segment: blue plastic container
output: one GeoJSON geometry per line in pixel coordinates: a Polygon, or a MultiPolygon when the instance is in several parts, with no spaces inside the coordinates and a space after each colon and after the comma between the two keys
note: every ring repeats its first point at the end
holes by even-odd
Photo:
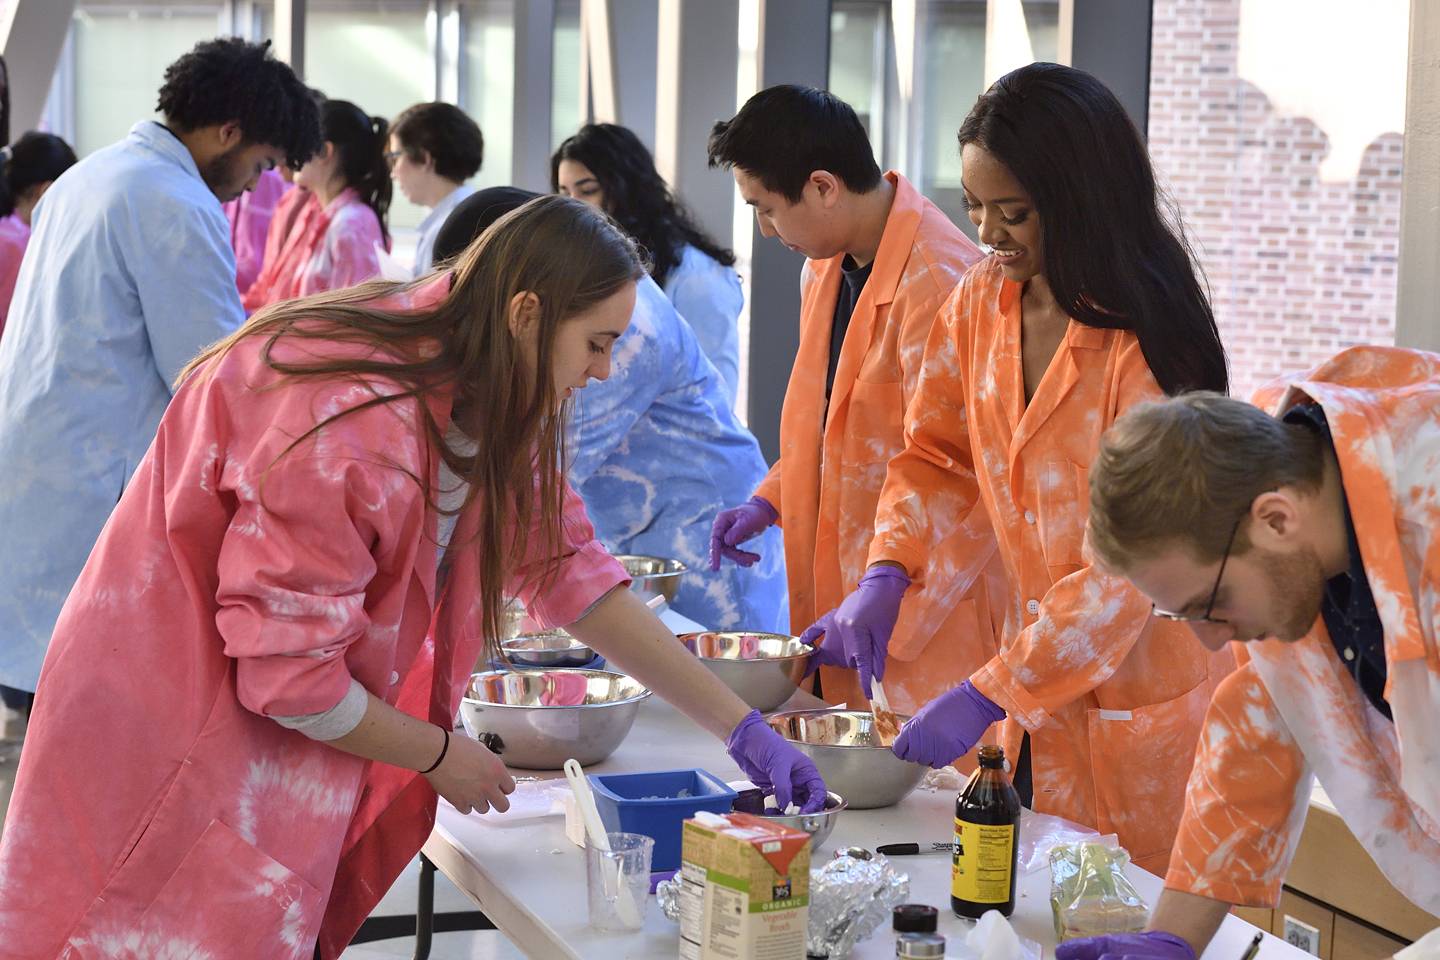
{"type": "Polygon", "coordinates": [[[683,822],[699,811],[728,813],[737,794],[717,777],[701,769],[676,770],[628,774],[597,774],[589,776],[598,812],[607,832],[621,831],[644,834],[655,840],[652,862],[652,871],[676,870],[680,865],[683,822]]]}

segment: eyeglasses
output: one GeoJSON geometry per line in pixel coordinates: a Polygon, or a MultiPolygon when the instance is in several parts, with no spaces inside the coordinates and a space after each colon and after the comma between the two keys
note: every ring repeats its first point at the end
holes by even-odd
{"type": "Polygon", "coordinates": [[[404,153],[400,150],[388,151],[382,155],[388,167],[393,168],[404,153]]]}
{"type": "Polygon", "coordinates": [[[1211,615],[1216,601],[1230,553],[1240,525],[1244,518],[1244,515],[1235,522],[1223,553],[1219,571],[1207,605],[1203,614],[1197,616],[1176,613],[1159,609],[1152,604],[1152,615],[1158,618],[1175,622],[1190,623],[1229,624],[1227,620],[1216,618],[1211,615]]]}

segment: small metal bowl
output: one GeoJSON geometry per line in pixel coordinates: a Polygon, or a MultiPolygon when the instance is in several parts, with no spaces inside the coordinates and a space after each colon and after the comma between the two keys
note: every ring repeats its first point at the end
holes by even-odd
{"type": "Polygon", "coordinates": [[[663,596],[667,603],[673,603],[679,589],[681,577],[689,569],[680,560],[644,555],[615,555],[615,559],[620,562],[632,579],[630,591],[646,597],[657,595],[663,596]]]}
{"type": "MultiPolygon", "coordinates": [[[[779,813],[776,808],[768,808],[762,816],[766,819],[803,831],[810,835],[812,853],[822,848],[832,831],[840,815],[849,805],[838,793],[832,791],[827,793],[825,809],[817,813],[788,815],[779,813]]],[[[766,797],[768,801],[773,802],[773,797],[766,797]]]]}
{"type": "Polygon", "coordinates": [[[600,762],[611,754],[629,733],[640,705],[652,692],[630,676],[600,670],[554,669],[549,670],[489,671],[473,674],[460,707],[462,722],[468,735],[481,740],[502,756],[508,766],[526,769],[559,770],[570,756],[585,766],[600,762]]]}
{"type": "Polygon", "coordinates": [[[585,666],[595,658],[594,651],[563,630],[554,630],[541,633],[523,634],[501,642],[501,650],[506,659],[516,666],[545,668],[585,666]]]}
{"type": "MultiPolygon", "coordinates": [[[[868,809],[886,807],[896,804],[911,792],[924,776],[927,767],[900,759],[889,748],[878,746],[872,736],[873,716],[870,712],[807,710],[777,713],[765,718],[768,724],[813,761],[828,786],[845,798],[852,809],[868,809]]],[[[898,716],[902,722],[909,717],[898,716]]]]}
{"type": "Polygon", "coordinates": [[[814,648],[791,636],[768,633],[735,631],[731,632],[704,632],[679,635],[679,639],[699,658],[704,665],[750,706],[763,712],[774,710],[790,698],[803,676],[807,662],[814,648]]]}

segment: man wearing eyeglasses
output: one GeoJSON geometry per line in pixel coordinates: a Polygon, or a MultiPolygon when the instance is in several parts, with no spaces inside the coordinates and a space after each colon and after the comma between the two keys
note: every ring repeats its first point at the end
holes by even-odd
{"type": "MultiPolygon", "coordinates": [[[[1156,616],[1189,622],[1201,641],[1214,649],[1236,640],[1240,668],[1220,685],[1209,707],[1163,892],[1146,933],[1076,940],[1059,948],[1057,960],[1138,957],[1190,960],[1203,951],[1230,905],[1274,906],[1308,808],[1312,777],[1318,778],[1337,810],[1392,883],[1420,908],[1440,914],[1440,392],[1440,355],[1383,347],[1349,349],[1294,381],[1262,389],[1255,406],[1213,394],[1189,394],[1135,409],[1108,431],[1092,471],[1089,543],[1100,564],[1126,577],[1154,602],[1156,616]]],[[[1440,930],[1425,938],[1430,950],[1440,952],[1440,930]]]]}

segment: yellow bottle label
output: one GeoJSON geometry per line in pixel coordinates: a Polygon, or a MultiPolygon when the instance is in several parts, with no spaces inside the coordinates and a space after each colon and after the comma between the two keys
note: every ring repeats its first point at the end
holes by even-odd
{"type": "Polygon", "coordinates": [[[1014,845],[1016,841],[1014,825],[983,825],[956,819],[952,865],[952,897],[963,901],[980,904],[1005,903],[1010,897],[1014,845]]]}

